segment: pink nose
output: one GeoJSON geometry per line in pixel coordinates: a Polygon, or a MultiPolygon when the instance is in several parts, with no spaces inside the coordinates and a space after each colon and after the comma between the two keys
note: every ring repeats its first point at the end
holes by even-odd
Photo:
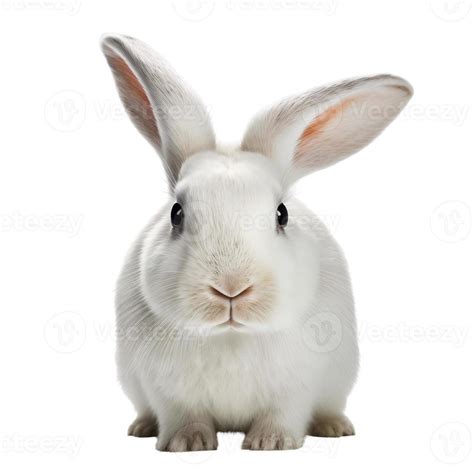
{"type": "Polygon", "coordinates": [[[213,286],[209,286],[211,293],[220,298],[231,299],[229,300],[240,298],[245,296],[252,292],[252,285],[249,286],[239,291],[235,292],[229,292],[222,289],[217,289],[217,288],[213,286]]]}

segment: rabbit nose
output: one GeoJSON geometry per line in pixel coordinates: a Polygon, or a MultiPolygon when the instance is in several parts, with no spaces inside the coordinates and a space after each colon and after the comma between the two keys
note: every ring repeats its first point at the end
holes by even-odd
{"type": "Polygon", "coordinates": [[[233,292],[222,290],[224,289],[219,289],[214,286],[209,286],[211,293],[220,298],[223,298],[231,300],[243,297],[247,295],[252,292],[252,285],[250,285],[245,288],[240,290],[241,291],[233,291],[233,292]]]}

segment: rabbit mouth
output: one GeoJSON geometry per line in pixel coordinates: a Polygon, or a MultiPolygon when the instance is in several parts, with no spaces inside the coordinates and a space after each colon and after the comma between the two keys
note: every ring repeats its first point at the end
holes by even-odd
{"type": "Polygon", "coordinates": [[[230,317],[226,322],[220,323],[215,326],[216,328],[225,329],[227,328],[232,329],[237,329],[244,328],[245,324],[236,321],[232,318],[230,317]]]}
{"type": "Polygon", "coordinates": [[[251,278],[215,278],[210,281],[205,281],[199,284],[193,283],[185,294],[185,310],[193,315],[194,321],[199,320],[209,328],[229,330],[236,330],[249,329],[268,325],[271,320],[275,303],[275,282],[270,274],[256,275],[251,278]]]}
{"type": "Polygon", "coordinates": [[[245,324],[235,320],[234,315],[234,310],[231,298],[229,301],[228,319],[226,321],[216,324],[216,327],[219,328],[223,329],[228,328],[233,329],[237,329],[245,327],[245,324]]]}

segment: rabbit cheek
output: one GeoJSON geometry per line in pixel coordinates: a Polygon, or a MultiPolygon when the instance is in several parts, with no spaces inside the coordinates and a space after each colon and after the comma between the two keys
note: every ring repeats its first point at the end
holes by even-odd
{"type": "Polygon", "coordinates": [[[197,322],[201,320],[203,324],[209,324],[213,325],[218,324],[225,320],[229,311],[227,302],[216,301],[208,296],[207,293],[206,288],[199,286],[191,289],[186,292],[189,311],[192,320],[197,322]]]}

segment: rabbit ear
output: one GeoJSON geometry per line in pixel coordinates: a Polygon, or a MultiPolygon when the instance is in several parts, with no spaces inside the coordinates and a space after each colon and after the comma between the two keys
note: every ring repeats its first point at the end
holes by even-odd
{"type": "Polygon", "coordinates": [[[102,38],[102,49],[113,73],[120,96],[133,123],[155,148],[162,157],[171,187],[173,190],[182,164],[187,157],[194,153],[215,148],[215,137],[207,111],[195,94],[186,86],[165,61],[143,42],[126,36],[107,35],[102,38]]]}
{"type": "Polygon", "coordinates": [[[388,75],[349,80],[330,86],[310,91],[303,95],[291,98],[257,115],[247,129],[242,144],[242,149],[261,153],[277,161],[283,168],[290,183],[302,176],[331,165],[358,151],[374,139],[398,114],[412,96],[412,88],[404,79],[388,75]]]}

